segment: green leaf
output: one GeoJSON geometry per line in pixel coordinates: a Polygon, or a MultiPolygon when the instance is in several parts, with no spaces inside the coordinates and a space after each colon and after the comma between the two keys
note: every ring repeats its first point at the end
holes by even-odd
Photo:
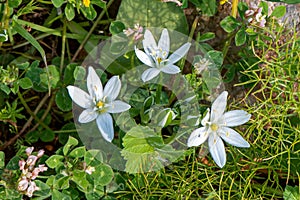
{"type": "Polygon", "coordinates": [[[51,0],[54,6],[57,8],[61,7],[61,6],[64,2],[64,0],[51,0]]]}
{"type": "Polygon", "coordinates": [[[74,71],[74,79],[77,80],[84,80],[86,73],[86,72],[85,68],[81,66],[77,66],[74,71]]]}
{"type": "Polygon", "coordinates": [[[55,189],[52,191],[52,196],[51,200],[72,200],[70,196],[66,194],[62,193],[55,189]]]}
{"type": "Polygon", "coordinates": [[[113,22],[112,22],[109,28],[111,34],[112,33],[113,35],[116,34],[122,33],[125,28],[124,22],[123,24],[121,21],[115,21],[113,22]]]}
{"type": "Polygon", "coordinates": [[[60,155],[53,155],[49,157],[45,162],[46,163],[48,167],[52,168],[56,168],[58,166],[63,165],[62,160],[63,162],[64,156],[60,155]]]}
{"type": "Polygon", "coordinates": [[[16,64],[17,68],[20,69],[24,70],[28,68],[30,65],[30,63],[28,62],[24,62],[22,63],[16,64]]]}
{"type": "Polygon", "coordinates": [[[55,99],[56,104],[60,110],[63,110],[61,111],[66,112],[72,110],[72,101],[66,88],[60,88],[56,94],[55,99]]]}
{"type": "Polygon", "coordinates": [[[39,92],[43,92],[47,91],[47,87],[46,87],[43,85],[41,83],[40,75],[45,71],[37,66],[39,66],[39,61],[34,61],[30,66],[25,75],[25,77],[26,77],[30,78],[33,84],[33,89],[39,92]]]}
{"type": "Polygon", "coordinates": [[[259,5],[259,7],[262,7],[263,8],[262,13],[264,15],[268,15],[268,11],[269,7],[268,3],[264,1],[261,1],[259,5]]]}
{"type": "Polygon", "coordinates": [[[70,178],[69,176],[65,176],[63,177],[62,177],[55,181],[54,187],[61,190],[66,189],[70,188],[69,187],[69,182],[70,178]]]}
{"type": "Polygon", "coordinates": [[[66,16],[67,20],[70,21],[75,17],[75,12],[73,7],[72,4],[68,3],[67,4],[67,5],[64,11],[66,16]]]}
{"type": "Polygon", "coordinates": [[[84,7],[86,6],[81,7],[81,10],[83,14],[86,18],[90,20],[94,20],[96,18],[97,14],[97,13],[93,7],[93,6],[91,3],[89,7],[84,7]]]}
{"type": "Polygon", "coordinates": [[[283,6],[279,6],[275,7],[275,8],[270,16],[270,17],[275,16],[273,17],[279,18],[283,17],[286,13],[286,6],[282,5],[283,6]]]}
{"type": "Polygon", "coordinates": [[[77,145],[78,144],[78,140],[70,136],[67,142],[63,148],[63,154],[66,155],[67,155],[68,151],[69,153],[70,148],[77,145]]]}
{"type": "Polygon", "coordinates": [[[236,46],[240,46],[244,44],[246,41],[246,32],[244,28],[242,28],[236,33],[235,38],[235,42],[236,46]]]}
{"type": "Polygon", "coordinates": [[[212,16],[216,14],[217,9],[217,5],[216,0],[190,0],[190,2],[192,2],[196,7],[201,9],[203,15],[210,16],[212,16]]]}
{"type": "Polygon", "coordinates": [[[299,200],[300,198],[300,194],[299,187],[297,186],[293,187],[288,185],[285,188],[285,190],[283,194],[283,196],[284,200],[299,200]]]}
{"type": "Polygon", "coordinates": [[[33,87],[33,83],[32,83],[31,79],[30,79],[27,77],[19,79],[19,86],[23,89],[29,89],[29,88],[33,87]]]}
{"type": "Polygon", "coordinates": [[[249,8],[246,2],[239,2],[238,5],[238,11],[239,15],[242,19],[243,21],[245,18],[245,16],[244,15],[247,10],[249,10],[249,8]]]}
{"type": "Polygon", "coordinates": [[[36,183],[37,187],[39,187],[39,190],[35,191],[34,194],[36,196],[44,197],[48,197],[52,194],[50,192],[50,187],[46,184],[43,182],[39,180],[35,180],[34,182],[36,183]]]}
{"type": "Polygon", "coordinates": [[[223,53],[219,51],[214,50],[210,50],[212,51],[207,52],[208,55],[211,60],[213,61],[217,68],[220,68],[222,66],[223,62],[223,53]]]}
{"type": "Polygon", "coordinates": [[[86,192],[89,185],[89,183],[86,178],[86,172],[77,170],[74,170],[73,173],[73,177],[72,175],[71,180],[75,182],[77,185],[79,190],[84,191],[82,192],[86,192]]]}
{"type": "Polygon", "coordinates": [[[95,150],[91,149],[93,150],[89,150],[85,152],[84,161],[88,167],[89,165],[94,166],[100,163],[101,162],[103,162],[103,158],[102,154],[99,150],[95,150]]]}
{"type": "Polygon", "coordinates": [[[231,16],[227,16],[227,17],[223,19],[220,23],[221,27],[228,33],[230,33],[234,31],[240,24],[240,22],[238,22],[235,18],[231,16]]]}
{"type": "Polygon", "coordinates": [[[186,18],[182,9],[173,3],[164,3],[160,1],[146,0],[122,0],[117,16],[117,20],[123,22],[126,27],[133,27],[137,23],[144,27],[164,27],[170,30],[175,30],[188,35],[188,26],[186,18]]]}
{"type": "Polygon", "coordinates": [[[0,169],[4,168],[5,164],[5,153],[2,151],[0,151],[0,169]]]}
{"type": "Polygon", "coordinates": [[[22,2],[22,0],[9,0],[8,2],[8,6],[12,8],[17,8],[22,2]]]}
{"type": "Polygon", "coordinates": [[[51,88],[55,89],[56,88],[58,83],[60,80],[60,75],[59,70],[56,66],[52,65],[49,65],[47,69],[44,69],[44,73],[40,74],[40,76],[41,84],[45,86],[49,85],[49,80],[51,88]],[[47,74],[47,70],[48,68],[48,72],[47,74]]]}
{"type": "Polygon", "coordinates": [[[162,168],[167,160],[172,158],[176,153],[174,149],[169,145],[165,145],[161,136],[161,135],[156,134],[153,130],[148,127],[144,127],[139,125],[133,128],[127,132],[123,139],[123,143],[124,149],[122,149],[121,153],[127,161],[125,166],[127,172],[132,173],[138,173],[158,170],[162,168]]]}
{"type": "Polygon", "coordinates": [[[198,43],[199,42],[204,42],[212,39],[215,38],[215,33],[211,32],[206,32],[208,33],[205,33],[201,35],[200,35],[198,43]]]}
{"type": "Polygon", "coordinates": [[[40,136],[41,141],[46,142],[50,142],[54,140],[55,136],[55,135],[54,131],[50,130],[42,130],[40,136]]]}
{"type": "Polygon", "coordinates": [[[12,157],[6,166],[6,169],[11,170],[15,170],[19,169],[19,161],[22,159],[18,156],[14,156],[13,159],[12,157]]]}
{"type": "Polygon", "coordinates": [[[9,95],[10,91],[11,92],[10,88],[6,85],[2,83],[0,83],[0,90],[4,92],[5,94],[9,95]]]}
{"type": "Polygon", "coordinates": [[[79,158],[83,157],[84,156],[86,151],[85,146],[81,146],[83,147],[78,147],[72,150],[69,155],[70,157],[79,158]]]}
{"type": "Polygon", "coordinates": [[[114,176],[114,173],[112,169],[109,165],[101,164],[95,167],[95,172],[92,173],[92,175],[94,179],[94,185],[106,186],[107,185],[111,182],[114,176]]]}
{"type": "Polygon", "coordinates": [[[68,64],[65,68],[64,72],[63,83],[66,85],[74,84],[75,79],[74,78],[74,71],[78,65],[75,63],[70,63],[72,64],[68,64]]]}

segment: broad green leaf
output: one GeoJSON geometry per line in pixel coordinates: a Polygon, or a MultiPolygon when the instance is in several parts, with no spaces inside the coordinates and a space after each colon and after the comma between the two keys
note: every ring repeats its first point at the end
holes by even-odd
{"type": "Polygon", "coordinates": [[[71,63],[69,64],[65,67],[63,79],[63,83],[66,85],[74,84],[75,79],[74,78],[74,71],[78,65],[79,64],[73,63],[71,63]]]}
{"type": "Polygon", "coordinates": [[[69,182],[70,178],[69,176],[65,176],[63,177],[62,177],[55,181],[54,186],[56,189],[60,189],[61,190],[69,188],[69,182]]]}
{"type": "Polygon", "coordinates": [[[293,187],[288,185],[285,188],[285,190],[283,194],[283,196],[284,200],[299,200],[300,198],[300,194],[299,187],[297,186],[293,187]]]}
{"type": "Polygon", "coordinates": [[[75,12],[73,7],[71,3],[67,3],[67,6],[66,6],[64,11],[66,16],[67,20],[70,21],[75,17],[75,12]]]}
{"type": "Polygon", "coordinates": [[[236,46],[240,46],[244,44],[246,41],[246,32],[244,28],[242,28],[236,33],[235,38],[235,42],[236,46]]]}
{"type": "Polygon", "coordinates": [[[33,87],[33,83],[32,83],[31,79],[30,79],[27,77],[19,79],[19,86],[23,89],[29,89],[29,88],[33,87]]]}
{"type": "Polygon", "coordinates": [[[18,67],[16,68],[24,70],[28,68],[30,65],[30,63],[26,61],[27,62],[23,62],[15,65],[18,67]]]}
{"type": "Polygon", "coordinates": [[[74,72],[73,76],[74,74],[74,79],[77,80],[84,80],[86,73],[86,72],[85,68],[81,66],[77,66],[74,71],[74,72]]]}
{"type": "Polygon", "coordinates": [[[94,20],[96,18],[97,14],[97,13],[93,7],[93,6],[91,3],[89,7],[81,7],[81,10],[83,14],[86,18],[90,20],[94,20]]]}
{"type": "Polygon", "coordinates": [[[58,190],[54,189],[52,192],[52,196],[51,200],[72,200],[70,196],[60,192],[58,190]]]}
{"type": "Polygon", "coordinates": [[[0,169],[4,168],[5,164],[5,153],[2,151],[0,151],[0,169]]]}
{"type": "Polygon", "coordinates": [[[60,88],[56,94],[55,99],[56,104],[60,110],[63,110],[61,111],[66,112],[72,110],[72,101],[66,88],[60,88]]]}
{"type": "Polygon", "coordinates": [[[50,142],[54,140],[55,136],[55,135],[54,131],[50,130],[42,130],[40,134],[40,137],[41,141],[46,142],[50,142]]]}
{"type": "Polygon", "coordinates": [[[122,33],[125,28],[124,22],[123,24],[121,21],[115,21],[111,23],[109,29],[111,34],[112,33],[113,35],[116,34],[122,33]]]}
{"type": "Polygon", "coordinates": [[[19,169],[19,161],[22,159],[18,156],[14,156],[13,159],[12,157],[6,166],[6,169],[11,170],[15,170],[19,169]]]}
{"type": "Polygon", "coordinates": [[[279,6],[275,7],[275,8],[270,16],[270,17],[275,16],[273,17],[279,18],[283,17],[286,13],[286,6],[282,5],[283,6],[279,6]]]}
{"type": "Polygon", "coordinates": [[[54,6],[57,8],[61,7],[61,6],[64,2],[64,0],[51,0],[54,6]]]}
{"type": "Polygon", "coordinates": [[[92,175],[94,179],[94,185],[106,186],[107,185],[111,182],[114,176],[114,173],[112,169],[109,165],[101,164],[96,166],[95,167],[95,172],[92,173],[92,175]]]}
{"type": "Polygon", "coordinates": [[[10,88],[6,85],[2,83],[0,83],[0,90],[4,92],[5,94],[9,95],[10,91],[11,92],[10,88]]]}
{"type": "Polygon", "coordinates": [[[100,199],[102,200],[105,198],[100,198],[104,196],[104,188],[103,186],[94,184],[93,187],[89,188],[89,189],[85,194],[86,199],[89,200],[96,200],[100,199]]]}
{"type": "Polygon", "coordinates": [[[119,9],[117,17],[117,20],[123,22],[126,27],[134,27],[134,25],[138,23],[144,27],[164,27],[170,30],[176,30],[184,34],[188,34],[188,28],[187,21],[184,14],[183,10],[174,3],[164,3],[160,1],[146,0],[123,0],[119,9]]]}
{"type": "Polygon", "coordinates": [[[240,17],[244,20],[245,18],[244,13],[245,15],[245,11],[249,10],[249,8],[246,2],[239,2],[238,5],[238,12],[240,17]]]}
{"type": "Polygon", "coordinates": [[[89,183],[86,178],[86,175],[87,173],[83,171],[75,170],[73,172],[73,176],[71,178],[72,182],[73,180],[77,185],[78,189],[84,192],[86,192],[89,185],[89,183]]]}
{"type": "Polygon", "coordinates": [[[211,16],[215,15],[215,14],[217,10],[217,5],[216,0],[190,0],[190,2],[192,2],[195,6],[201,10],[203,15],[211,16]]]}
{"type": "Polygon", "coordinates": [[[87,165],[88,167],[89,165],[94,166],[100,164],[100,162],[103,162],[103,158],[102,154],[99,150],[95,150],[91,149],[93,150],[89,150],[85,152],[84,161],[87,165]]]}
{"type": "Polygon", "coordinates": [[[52,168],[56,168],[56,167],[61,165],[63,164],[62,162],[64,158],[62,155],[53,155],[49,157],[45,162],[46,163],[48,167],[52,168]]]}
{"type": "Polygon", "coordinates": [[[70,157],[79,158],[83,157],[84,156],[86,151],[85,146],[80,146],[82,147],[78,147],[72,150],[69,155],[70,157]]]}
{"type": "Polygon", "coordinates": [[[39,187],[39,190],[35,191],[34,194],[36,196],[44,197],[48,197],[52,194],[50,192],[50,187],[46,184],[43,182],[39,180],[35,180],[34,182],[36,183],[37,187],[39,187]]]}
{"type": "Polygon", "coordinates": [[[199,42],[204,42],[212,39],[215,38],[215,33],[211,32],[206,32],[208,33],[205,33],[201,35],[200,35],[198,43],[199,42]]]}
{"type": "Polygon", "coordinates": [[[223,62],[223,53],[219,51],[213,50],[212,50],[208,52],[207,53],[211,61],[213,61],[217,68],[220,68],[222,66],[223,62]]]}
{"type": "Polygon", "coordinates": [[[39,92],[46,92],[48,88],[41,84],[41,81],[40,76],[44,71],[43,69],[38,67],[39,65],[39,61],[34,61],[30,66],[25,75],[25,77],[26,77],[30,78],[33,84],[33,89],[39,92]]]}
{"type": "Polygon", "coordinates": [[[276,2],[280,2],[290,4],[295,4],[300,3],[300,0],[268,0],[266,1],[276,2]]]}
{"type": "Polygon", "coordinates": [[[230,33],[234,31],[240,24],[240,22],[238,22],[235,18],[231,16],[227,16],[227,17],[223,19],[220,23],[221,27],[228,33],[230,33]]]}
{"type": "Polygon", "coordinates": [[[17,8],[22,2],[22,0],[9,0],[8,2],[8,6],[12,8],[17,8]]]}
{"type": "Polygon", "coordinates": [[[52,65],[49,65],[47,69],[44,70],[45,72],[41,74],[40,73],[41,84],[45,86],[49,85],[54,89],[56,88],[58,83],[60,80],[60,75],[59,70],[56,66],[52,65]],[[48,74],[47,72],[48,70],[48,74]]]}
{"type": "Polygon", "coordinates": [[[155,171],[160,169],[164,166],[165,162],[168,162],[168,159],[172,159],[172,156],[176,155],[176,151],[169,145],[165,145],[161,136],[148,127],[136,126],[126,133],[123,139],[123,143],[124,149],[122,149],[121,153],[127,161],[126,164],[126,171],[130,173],[138,173],[142,172],[155,171]]]}
{"type": "Polygon", "coordinates": [[[263,1],[261,1],[259,5],[260,8],[261,6],[263,10],[262,11],[263,16],[264,15],[268,15],[269,6],[267,2],[263,1]]]}
{"type": "Polygon", "coordinates": [[[78,144],[78,140],[70,136],[67,142],[63,148],[63,154],[66,155],[67,155],[68,151],[69,153],[70,148],[77,145],[78,144]]]}

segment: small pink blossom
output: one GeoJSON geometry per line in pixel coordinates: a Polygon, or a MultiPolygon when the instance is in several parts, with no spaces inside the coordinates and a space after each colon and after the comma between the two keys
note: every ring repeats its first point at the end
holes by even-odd
{"type": "Polygon", "coordinates": [[[38,189],[40,188],[36,186],[35,182],[31,181],[26,193],[26,194],[28,197],[32,197],[34,191],[40,190],[38,189]]]}
{"type": "Polygon", "coordinates": [[[29,156],[30,156],[32,152],[34,149],[34,147],[28,147],[28,149],[27,147],[25,151],[28,157],[29,156]]]}
{"type": "Polygon", "coordinates": [[[24,170],[24,169],[26,162],[24,160],[20,160],[19,163],[20,170],[24,170]]]}
{"type": "Polygon", "coordinates": [[[43,156],[45,151],[42,149],[38,151],[37,157],[39,158],[43,156]]]}
{"type": "Polygon", "coordinates": [[[26,179],[22,179],[18,184],[18,190],[21,191],[25,191],[27,189],[28,185],[29,184],[27,179],[25,178],[26,179]]]}
{"type": "Polygon", "coordinates": [[[27,158],[26,164],[29,166],[34,166],[38,158],[37,156],[31,155],[27,158]]]}

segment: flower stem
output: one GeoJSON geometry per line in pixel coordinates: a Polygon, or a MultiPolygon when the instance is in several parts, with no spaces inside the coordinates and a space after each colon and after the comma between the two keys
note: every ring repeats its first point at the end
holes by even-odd
{"type": "Polygon", "coordinates": [[[160,104],[160,100],[161,96],[162,88],[163,75],[161,72],[159,75],[159,79],[157,88],[156,92],[156,96],[155,100],[156,104],[160,104]]]}

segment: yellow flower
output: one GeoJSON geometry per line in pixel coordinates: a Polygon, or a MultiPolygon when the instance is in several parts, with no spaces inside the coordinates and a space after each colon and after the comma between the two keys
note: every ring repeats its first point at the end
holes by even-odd
{"type": "Polygon", "coordinates": [[[228,0],[220,0],[220,5],[222,5],[228,2],[228,0]]]}
{"type": "Polygon", "coordinates": [[[85,7],[89,7],[90,5],[90,0],[83,0],[83,3],[85,7]]]}

